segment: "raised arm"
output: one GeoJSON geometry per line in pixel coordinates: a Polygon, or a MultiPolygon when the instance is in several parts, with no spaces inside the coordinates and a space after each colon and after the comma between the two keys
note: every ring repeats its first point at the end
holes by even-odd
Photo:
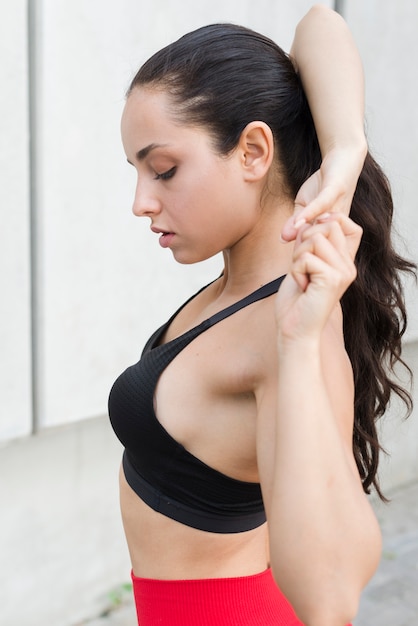
{"type": "Polygon", "coordinates": [[[352,448],[354,408],[353,374],[344,346],[339,300],[355,277],[354,257],[360,241],[361,229],[344,214],[334,213],[312,225],[301,226],[297,237],[292,266],[280,288],[277,299],[277,338],[278,372],[272,374],[256,396],[259,410],[257,443],[260,477],[269,525],[271,566],[275,578],[305,626],[345,626],[356,614],[361,591],[375,571],[380,557],[381,541],[377,521],[363,491],[352,448]]]}
{"type": "Polygon", "coordinates": [[[283,240],[292,240],[295,235],[294,222],[303,219],[309,222],[322,213],[336,210],[348,215],[358,179],[367,153],[367,144],[364,132],[364,77],[362,63],[355,42],[345,21],[339,14],[321,5],[315,5],[298,24],[290,54],[301,78],[314,120],[323,160],[320,170],[314,173],[300,189],[295,202],[295,220],[289,220],[282,233],[283,240]]]}

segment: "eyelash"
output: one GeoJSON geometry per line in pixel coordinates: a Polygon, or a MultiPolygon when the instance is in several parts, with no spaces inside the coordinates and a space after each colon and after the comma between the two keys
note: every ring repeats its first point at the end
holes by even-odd
{"type": "Polygon", "coordinates": [[[154,178],[156,180],[161,180],[165,181],[168,180],[173,177],[176,171],[176,166],[173,167],[167,171],[160,174],[157,173],[154,178]]]}

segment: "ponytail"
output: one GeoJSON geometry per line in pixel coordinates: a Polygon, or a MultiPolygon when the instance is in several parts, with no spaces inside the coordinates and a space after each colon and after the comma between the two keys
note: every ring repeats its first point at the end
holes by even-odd
{"type": "Polygon", "coordinates": [[[355,391],[355,414],[353,440],[353,451],[365,492],[370,494],[370,487],[374,486],[381,499],[385,500],[380,488],[377,473],[379,457],[382,448],[378,439],[376,421],[384,414],[392,392],[401,398],[409,415],[412,409],[412,399],[410,393],[395,381],[394,371],[397,364],[403,366],[411,378],[413,373],[401,357],[401,340],[406,328],[407,318],[400,275],[400,271],[415,274],[416,266],[396,253],[391,240],[393,204],[389,182],[379,166],[369,153],[366,158],[353,200],[350,217],[363,228],[363,237],[356,257],[357,277],[342,298],[342,306],[344,317],[344,337],[354,373],[355,391]]]}

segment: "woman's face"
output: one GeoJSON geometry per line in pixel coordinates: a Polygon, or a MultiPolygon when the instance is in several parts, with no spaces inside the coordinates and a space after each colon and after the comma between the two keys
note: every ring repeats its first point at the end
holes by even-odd
{"type": "Polygon", "coordinates": [[[205,129],[176,123],[170,110],[168,97],[163,91],[136,87],[129,96],[123,113],[121,127],[123,144],[128,160],[137,170],[137,183],[133,207],[134,215],[150,217],[152,231],[160,235],[160,245],[171,250],[176,260],[182,263],[193,263],[206,259],[223,250],[229,249],[249,233],[259,217],[259,194],[243,179],[242,159],[238,149],[226,157],[218,155],[214,150],[210,136],[205,129]]]}

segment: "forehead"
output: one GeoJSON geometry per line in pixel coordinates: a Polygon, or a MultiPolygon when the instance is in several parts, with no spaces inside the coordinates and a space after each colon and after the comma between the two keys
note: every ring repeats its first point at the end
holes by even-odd
{"type": "Polygon", "coordinates": [[[152,144],[160,144],[186,147],[190,144],[203,144],[212,147],[212,138],[205,128],[185,123],[179,114],[176,120],[175,106],[169,95],[163,89],[135,87],[127,98],[121,120],[121,131],[123,144],[127,153],[137,152],[145,146],[152,144]]]}
{"type": "Polygon", "coordinates": [[[174,123],[169,112],[169,99],[166,93],[162,90],[138,88],[134,88],[127,98],[122,115],[121,126],[123,134],[124,129],[134,126],[138,126],[145,127],[159,120],[161,124],[174,123]]]}

